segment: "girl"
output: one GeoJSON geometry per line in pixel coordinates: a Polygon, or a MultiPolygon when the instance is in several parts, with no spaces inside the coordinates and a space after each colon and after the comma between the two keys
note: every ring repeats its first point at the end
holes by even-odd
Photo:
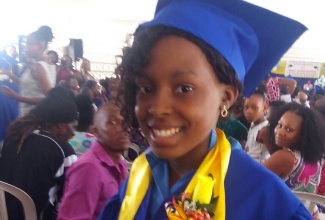
{"type": "Polygon", "coordinates": [[[284,180],[287,185],[293,190],[311,192],[315,192],[317,186],[319,181],[321,165],[320,163],[325,154],[325,137],[323,133],[325,129],[324,119],[317,113],[307,108],[302,106],[297,103],[291,103],[283,106],[270,118],[270,129],[271,143],[280,149],[273,154],[264,164],[269,169],[275,173],[284,180]],[[297,178],[304,175],[304,179],[297,178]]]}
{"type": "Polygon", "coordinates": [[[231,138],[227,139],[221,130],[214,130],[219,115],[226,117],[229,109],[236,99],[241,89],[241,81],[248,81],[244,85],[246,95],[250,94],[262,79],[261,73],[267,72],[305,28],[296,22],[242,1],[163,0],[158,2],[155,18],[151,21],[140,25],[135,34],[133,46],[124,48],[122,60],[116,71],[121,79],[119,98],[126,127],[130,131],[144,134],[151,148],[136,159],[132,166],[128,180],[121,188],[119,194],[111,199],[102,212],[100,219],[176,219],[178,215],[186,219],[191,218],[236,219],[290,219],[299,218],[310,219],[309,213],[284,184],[271,173],[256,163],[242,151],[239,143],[231,138]],[[297,33],[296,37],[282,39],[283,34],[275,36],[272,30],[265,35],[265,26],[278,28],[284,23],[291,33],[297,33]],[[276,51],[269,47],[276,38],[277,45],[276,51]],[[263,43],[263,36],[273,35],[268,40],[263,43]],[[264,19],[257,19],[255,14],[260,14],[264,19]],[[257,65],[266,69],[256,69],[257,65]]]}
{"type": "Polygon", "coordinates": [[[250,97],[245,100],[244,109],[244,114],[247,121],[251,123],[250,128],[248,132],[246,145],[245,148],[246,152],[255,160],[260,163],[264,162],[269,156],[268,150],[267,149],[260,134],[260,130],[264,127],[268,125],[268,121],[265,119],[266,105],[266,99],[264,93],[256,91],[250,97]]]}
{"type": "Polygon", "coordinates": [[[41,26],[38,30],[28,35],[26,42],[26,53],[27,57],[30,62],[30,66],[25,69],[20,78],[16,77],[12,72],[6,71],[3,72],[19,85],[20,89],[20,93],[18,94],[14,91],[8,87],[4,86],[3,91],[10,97],[20,102],[19,111],[20,116],[24,116],[47,96],[50,89],[54,87],[56,82],[56,65],[49,63],[48,59],[44,56],[44,52],[47,48],[49,42],[53,41],[53,34],[51,28],[47,26],[41,26]]]}
{"type": "MultiPolygon", "coordinates": [[[[317,113],[297,103],[291,103],[285,105],[276,112],[270,119],[270,128],[271,143],[280,149],[271,155],[271,156],[264,164],[267,168],[283,179],[286,184],[291,190],[315,193],[320,180],[321,172],[321,162],[325,154],[325,139],[324,132],[325,128],[324,119],[317,113]]],[[[313,218],[317,219],[317,208],[313,218]]]]}

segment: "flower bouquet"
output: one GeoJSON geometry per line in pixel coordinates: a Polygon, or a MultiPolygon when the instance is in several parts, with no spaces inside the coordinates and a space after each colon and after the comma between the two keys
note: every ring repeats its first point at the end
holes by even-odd
{"type": "Polygon", "coordinates": [[[195,187],[193,194],[187,192],[172,197],[172,201],[166,203],[165,207],[167,215],[170,220],[181,220],[185,219],[192,220],[208,220],[212,219],[214,215],[214,211],[219,197],[214,197],[213,193],[213,189],[215,182],[212,175],[207,175],[209,176],[198,174],[198,182],[195,187]]]}

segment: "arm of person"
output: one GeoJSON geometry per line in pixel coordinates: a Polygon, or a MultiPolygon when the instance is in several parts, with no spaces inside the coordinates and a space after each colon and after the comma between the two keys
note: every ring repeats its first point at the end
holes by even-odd
{"type": "MultiPolygon", "coordinates": [[[[36,79],[40,88],[40,89],[45,96],[47,96],[51,88],[49,81],[44,68],[39,63],[35,63],[32,67],[31,72],[32,76],[36,79]]],[[[10,97],[20,102],[35,105],[39,104],[44,98],[45,97],[28,97],[22,96],[18,94],[14,91],[7,87],[4,87],[2,91],[10,97]]]]}
{"type": "Polygon", "coordinates": [[[36,105],[41,102],[44,98],[45,97],[24,97],[20,95],[16,92],[7,86],[3,85],[2,88],[3,93],[12,98],[13,99],[17,100],[17,101],[26,103],[36,105]]]}
{"type": "Polygon", "coordinates": [[[51,89],[50,83],[47,75],[45,71],[45,70],[41,64],[37,63],[35,63],[32,68],[31,70],[31,74],[34,76],[37,81],[40,89],[46,97],[51,89]]]}
{"type": "Polygon", "coordinates": [[[263,164],[265,167],[277,175],[281,178],[282,178],[289,174],[293,168],[294,164],[294,156],[292,153],[292,152],[284,150],[281,149],[272,154],[263,164]]]}
{"type": "Polygon", "coordinates": [[[18,86],[19,84],[19,79],[15,74],[8,70],[1,68],[0,69],[0,73],[7,75],[10,79],[14,81],[14,84],[15,82],[18,86]]]}
{"type": "Polygon", "coordinates": [[[256,139],[257,142],[263,143],[266,147],[268,151],[270,154],[270,155],[277,151],[278,149],[273,147],[270,139],[269,132],[269,126],[265,126],[261,128],[258,133],[256,139]]]}
{"type": "Polygon", "coordinates": [[[58,220],[72,220],[76,219],[80,220],[85,219],[83,220],[93,219],[94,215],[99,199],[101,192],[101,185],[100,176],[97,170],[95,165],[87,163],[82,164],[78,164],[78,166],[69,168],[68,173],[67,178],[65,182],[65,188],[62,201],[60,205],[59,211],[58,220]]]}
{"type": "Polygon", "coordinates": [[[278,78],[279,87],[281,88],[285,87],[283,88],[288,88],[288,91],[290,95],[293,93],[297,85],[297,84],[296,80],[287,78],[280,77],[282,78],[278,78]]]}

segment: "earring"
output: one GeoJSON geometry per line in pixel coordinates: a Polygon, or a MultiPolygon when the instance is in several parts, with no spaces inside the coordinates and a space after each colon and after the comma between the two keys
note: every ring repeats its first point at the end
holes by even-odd
{"type": "Polygon", "coordinates": [[[224,104],[221,110],[221,116],[225,118],[226,116],[227,118],[228,112],[228,111],[225,105],[224,104]]]}

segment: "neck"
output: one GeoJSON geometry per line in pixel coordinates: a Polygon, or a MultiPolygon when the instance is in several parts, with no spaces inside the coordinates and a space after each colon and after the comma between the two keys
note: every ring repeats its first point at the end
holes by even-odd
{"type": "Polygon", "coordinates": [[[199,146],[195,148],[191,151],[179,158],[168,160],[169,166],[169,184],[171,188],[179,179],[180,179],[184,176],[190,171],[194,169],[196,170],[200,165],[209,151],[209,149],[210,135],[209,138],[203,143],[199,146]]]}
{"type": "Polygon", "coordinates": [[[261,123],[266,120],[264,116],[253,123],[255,124],[253,125],[257,125],[261,123]]]}
{"type": "Polygon", "coordinates": [[[105,151],[110,157],[113,161],[113,162],[117,164],[120,160],[122,155],[122,152],[118,151],[113,151],[115,150],[108,149],[108,147],[106,147],[101,143],[100,143],[103,148],[105,151]]]}

